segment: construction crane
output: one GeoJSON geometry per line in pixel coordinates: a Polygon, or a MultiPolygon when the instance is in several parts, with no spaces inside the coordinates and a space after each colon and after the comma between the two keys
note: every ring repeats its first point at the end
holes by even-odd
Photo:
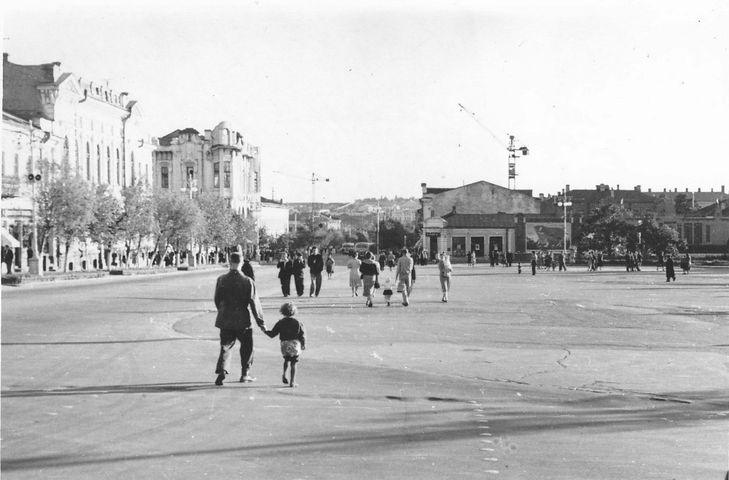
{"type": "Polygon", "coordinates": [[[515,144],[515,135],[509,135],[509,144],[507,145],[485,125],[477,118],[475,114],[458,102],[458,106],[466,113],[480,126],[490,134],[495,141],[509,152],[508,159],[508,189],[515,189],[516,185],[516,159],[522,156],[528,155],[529,150],[526,146],[516,147],[515,144]]]}
{"type": "Polygon", "coordinates": [[[301,177],[301,176],[294,175],[278,170],[274,170],[273,173],[281,174],[282,175],[301,180],[311,181],[312,189],[311,215],[311,221],[313,226],[315,215],[315,183],[321,181],[328,182],[331,180],[328,178],[324,178],[320,177],[313,172],[312,173],[310,178],[301,177]]]}

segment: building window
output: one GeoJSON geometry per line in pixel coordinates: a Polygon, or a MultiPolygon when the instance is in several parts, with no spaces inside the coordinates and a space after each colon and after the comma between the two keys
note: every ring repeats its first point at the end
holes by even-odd
{"type": "Polygon", "coordinates": [[[107,145],[106,151],[107,161],[107,183],[111,185],[111,160],[110,149],[107,145]]]}
{"type": "Polygon", "coordinates": [[[683,225],[685,238],[687,244],[692,244],[694,243],[693,239],[693,235],[692,224],[690,223],[686,223],[683,225]]]}
{"type": "Polygon", "coordinates": [[[215,188],[219,188],[220,184],[220,166],[219,162],[215,162],[213,165],[213,187],[215,188]]]}
{"type": "Polygon", "coordinates": [[[116,150],[116,182],[118,186],[120,183],[120,153],[118,147],[116,150]]]}
{"type": "Polygon", "coordinates": [[[694,243],[697,244],[702,244],[703,242],[703,231],[702,224],[700,223],[695,223],[694,226],[694,243]]]}
{"type": "Polygon", "coordinates": [[[256,193],[260,191],[259,186],[259,184],[258,171],[254,172],[254,192],[256,193]]]}
{"type": "MultiPolygon", "coordinates": [[[[466,237],[452,237],[452,255],[458,257],[466,255],[466,237]]],[[[431,252],[434,253],[436,252],[431,252]]]]}
{"type": "Polygon", "coordinates": [[[17,153],[15,153],[14,158],[14,167],[13,165],[14,176],[19,176],[19,154],[17,153]]]}
{"type": "Polygon", "coordinates": [[[224,188],[230,188],[230,163],[231,162],[228,161],[224,162],[224,188]]]}
{"type": "Polygon", "coordinates": [[[169,174],[168,167],[166,166],[162,166],[161,169],[161,188],[165,188],[165,189],[169,188],[169,174]]]}

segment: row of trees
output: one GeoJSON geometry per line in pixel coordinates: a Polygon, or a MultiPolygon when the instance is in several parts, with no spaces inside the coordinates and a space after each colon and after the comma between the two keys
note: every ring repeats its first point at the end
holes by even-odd
{"type": "Polygon", "coordinates": [[[582,252],[592,250],[621,254],[625,251],[640,251],[644,253],[670,252],[674,253],[685,249],[687,244],[680,238],[677,231],[669,226],[660,224],[651,216],[639,216],[619,205],[611,205],[602,208],[585,217],[574,239],[574,244],[578,251],[582,252]]]}
{"type": "Polygon", "coordinates": [[[204,193],[193,199],[184,194],[167,190],[152,190],[147,184],[139,183],[122,189],[120,198],[106,185],[93,186],[68,168],[45,163],[43,170],[45,174],[36,194],[38,240],[40,251],[46,251],[52,235],[57,237],[64,249],[62,253],[64,271],[68,269],[69,249],[77,242],[84,244],[89,240],[101,246],[103,262],[108,266],[111,253],[120,248],[127,259],[137,259],[148,253],[164,255],[170,247],[178,252],[192,241],[197,247],[197,254],[203,254],[211,249],[218,250],[252,241],[257,234],[254,220],[244,218],[229,207],[227,200],[214,194],[204,193]]]}

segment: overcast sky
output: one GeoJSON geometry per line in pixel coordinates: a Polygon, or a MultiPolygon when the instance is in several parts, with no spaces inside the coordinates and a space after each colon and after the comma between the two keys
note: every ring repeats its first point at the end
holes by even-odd
{"type": "Polygon", "coordinates": [[[230,120],[249,142],[262,148],[263,194],[290,201],[312,201],[312,174],[331,180],[314,182],[316,201],[345,201],[374,196],[419,196],[421,182],[433,187],[453,187],[482,180],[508,186],[508,134],[530,149],[530,155],[517,160],[516,188],[554,194],[567,184],[574,188],[593,188],[600,183],[629,188],[729,189],[729,3],[724,0],[660,1],[546,1],[350,2],[346,2],[150,1],[101,2],[61,0],[42,2],[28,0],[3,9],[3,50],[20,65],[62,61],[62,69],[90,79],[108,79],[115,90],[126,91],[141,104],[152,135],[162,136],[178,128],[211,129],[222,120],[230,120]],[[474,115],[460,110],[459,102],[474,115]]]}

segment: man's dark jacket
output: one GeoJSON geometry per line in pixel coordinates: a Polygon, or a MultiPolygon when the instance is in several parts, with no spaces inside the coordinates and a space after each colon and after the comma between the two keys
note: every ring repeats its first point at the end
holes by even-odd
{"type": "Polygon", "coordinates": [[[237,270],[232,270],[217,278],[214,300],[218,313],[216,319],[215,326],[221,329],[232,330],[244,330],[251,327],[251,313],[259,326],[264,326],[262,308],[257,295],[254,281],[237,270]]]}
{"type": "Polygon", "coordinates": [[[323,271],[324,265],[323,258],[321,254],[313,254],[308,257],[307,264],[310,270],[310,274],[319,274],[323,271]]]}

